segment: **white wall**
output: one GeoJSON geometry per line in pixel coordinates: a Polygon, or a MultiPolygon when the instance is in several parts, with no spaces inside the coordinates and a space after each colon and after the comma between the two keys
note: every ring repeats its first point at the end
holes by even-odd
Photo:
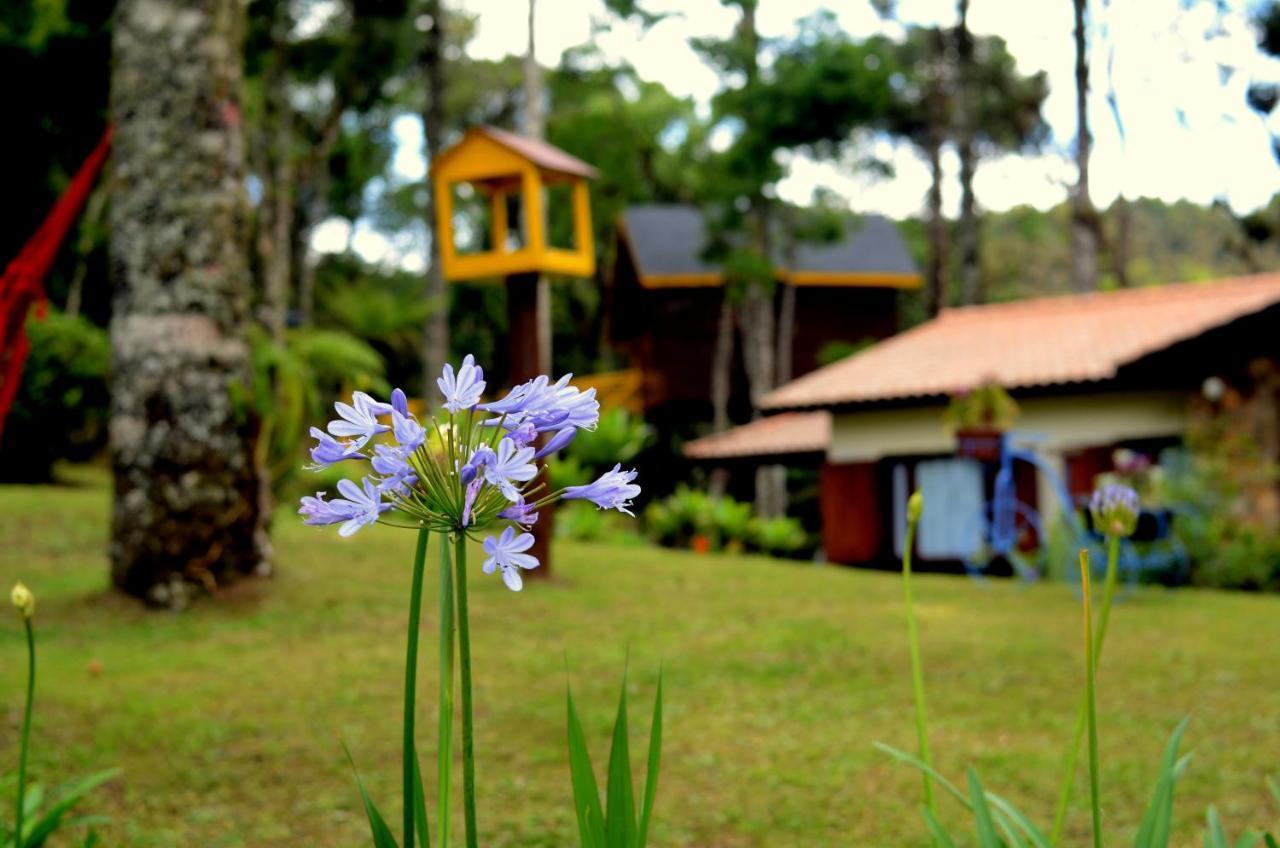
{"type": "MultiPolygon", "coordinates": [[[[1089,393],[1073,396],[1018,400],[1022,411],[1014,426],[1015,431],[1046,436],[1041,449],[1047,455],[1058,455],[1066,451],[1132,439],[1182,436],[1186,426],[1188,397],[1182,392],[1145,391],[1128,393],[1089,393]]],[[[942,425],[943,403],[931,406],[903,409],[840,413],[834,415],[828,459],[834,463],[865,461],[896,455],[943,454],[954,452],[955,436],[942,425]]]]}

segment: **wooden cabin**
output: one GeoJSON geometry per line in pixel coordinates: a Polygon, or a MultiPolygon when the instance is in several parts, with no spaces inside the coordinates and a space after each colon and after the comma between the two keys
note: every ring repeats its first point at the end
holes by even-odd
{"type": "MultiPolygon", "coordinates": [[[[615,263],[611,276],[610,336],[613,344],[627,354],[632,368],[639,370],[643,409],[655,421],[707,422],[711,419],[710,376],[725,283],[722,268],[704,258],[710,242],[704,214],[693,205],[665,204],[630,207],[620,219],[615,263]]],[[[897,330],[898,292],[920,286],[921,277],[894,223],[880,216],[866,216],[851,224],[841,238],[832,243],[798,243],[789,251],[779,245],[773,263],[778,278],[777,297],[789,286],[795,289],[795,329],[792,353],[792,375],[802,375],[819,366],[819,353],[830,343],[862,344],[885,338],[897,330]]],[[[751,415],[739,345],[735,341],[732,418],[746,421],[751,415]]]]}

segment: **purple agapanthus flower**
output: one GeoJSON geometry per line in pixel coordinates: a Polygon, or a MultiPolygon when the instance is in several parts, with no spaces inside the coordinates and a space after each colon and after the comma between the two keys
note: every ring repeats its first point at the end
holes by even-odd
{"type": "Polygon", "coordinates": [[[632,499],[640,493],[641,488],[632,482],[638,474],[635,470],[621,471],[619,463],[595,481],[585,486],[572,486],[565,488],[563,499],[579,499],[588,500],[605,509],[616,509],[629,515],[634,515],[628,508],[631,504],[632,499]]]}
{"type": "Polygon", "coordinates": [[[312,427],[310,431],[311,436],[317,440],[317,444],[311,449],[310,454],[316,469],[354,458],[363,458],[358,445],[350,441],[338,441],[320,429],[312,427]]]}
{"type": "Polygon", "coordinates": [[[464,503],[461,518],[461,525],[464,529],[472,523],[472,512],[476,498],[484,483],[483,478],[475,478],[467,485],[464,495],[464,503]]]}
{"type": "Polygon", "coordinates": [[[317,492],[315,496],[303,496],[298,513],[304,517],[304,524],[310,526],[324,526],[344,522],[352,517],[352,512],[343,501],[325,502],[325,492],[317,492]]]}
{"type": "Polygon", "coordinates": [[[424,443],[425,439],[425,430],[413,417],[402,413],[397,409],[392,410],[392,431],[398,445],[411,452],[424,443]]]}
{"type": "Polygon", "coordinates": [[[375,523],[381,514],[391,508],[391,504],[382,502],[381,496],[372,480],[367,477],[362,480],[363,488],[349,479],[340,480],[337,485],[339,492],[344,497],[330,502],[330,509],[350,510],[350,516],[338,531],[341,536],[350,536],[363,527],[375,523]]]}
{"type": "MultiPolygon", "coordinates": [[[[537,402],[547,388],[548,378],[544,375],[512,388],[506,397],[496,401],[480,405],[480,409],[501,415],[512,415],[522,412],[532,403],[537,402]]],[[[513,422],[512,427],[516,426],[513,422]]]]}
{"type": "Polygon", "coordinates": [[[328,432],[334,436],[345,438],[356,437],[354,444],[357,449],[363,447],[373,436],[389,431],[390,427],[378,421],[377,416],[390,413],[391,409],[390,405],[378,402],[363,392],[354,392],[352,405],[338,401],[333,405],[340,418],[328,423],[328,432]]]}
{"type": "Polygon", "coordinates": [[[572,426],[567,426],[554,434],[547,442],[547,443],[534,454],[534,459],[537,460],[555,453],[562,449],[572,442],[577,435],[578,429],[572,426]]]}
{"type": "Polygon", "coordinates": [[[417,477],[407,458],[406,449],[380,444],[375,446],[374,455],[370,463],[373,470],[384,477],[377,485],[378,492],[402,492],[416,483],[417,477]]]}
{"type": "Polygon", "coordinates": [[[489,555],[483,565],[483,571],[489,575],[496,569],[501,569],[504,582],[511,591],[520,591],[522,587],[521,569],[530,570],[539,566],[539,562],[534,556],[524,553],[534,544],[534,537],[528,533],[517,534],[513,527],[507,526],[499,535],[486,538],[483,543],[484,550],[489,555]]]}
{"type": "Polygon", "coordinates": [[[526,421],[516,426],[509,432],[507,437],[511,439],[518,447],[525,447],[531,444],[537,439],[538,431],[532,422],[526,421]]]}
{"type": "Polygon", "coordinates": [[[1129,537],[1134,533],[1141,510],[1140,500],[1136,491],[1126,485],[1107,483],[1094,491],[1090,504],[1090,510],[1094,528],[1107,535],[1123,538],[1129,537]]]}
{"type": "Polygon", "coordinates": [[[497,517],[511,521],[526,530],[538,521],[538,514],[532,505],[526,503],[522,498],[499,512],[497,517]]]}
{"type": "Polygon", "coordinates": [[[499,442],[495,456],[485,464],[484,471],[485,480],[499,489],[508,500],[515,502],[521,497],[515,483],[529,482],[537,475],[537,469],[533,462],[534,449],[530,447],[518,448],[510,438],[503,438],[499,442]]]}
{"type": "Polygon", "coordinates": [[[459,471],[460,482],[464,485],[469,485],[474,478],[488,465],[497,460],[495,452],[487,444],[480,444],[473,452],[469,460],[459,471]]]}
{"type": "Polygon", "coordinates": [[[467,354],[456,374],[452,364],[445,364],[442,375],[436,382],[445,397],[444,407],[455,413],[461,410],[475,407],[479,402],[486,385],[482,368],[476,365],[473,355],[467,354]]]}

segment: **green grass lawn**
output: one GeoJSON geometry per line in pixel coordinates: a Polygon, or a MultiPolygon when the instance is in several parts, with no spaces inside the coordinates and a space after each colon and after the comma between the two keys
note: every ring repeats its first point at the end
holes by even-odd
{"type": "MultiPolygon", "coordinates": [[[[666,666],[666,745],[652,844],[659,846],[924,846],[918,775],[871,749],[876,739],[910,750],[914,737],[899,580],[894,575],[730,556],[700,556],[646,548],[565,543],[558,547],[554,580],[529,582],[518,596],[476,568],[472,584],[481,845],[564,847],[576,843],[564,742],[565,660],[601,771],[623,662],[630,649],[634,751],[647,743],[647,719],[659,664],[666,666]]],[[[124,775],[92,798],[91,807],[112,817],[104,834],[108,846],[367,846],[366,827],[340,743],[347,742],[389,819],[398,822],[400,686],[412,533],[382,527],[343,541],[330,529],[303,528],[283,509],[275,532],[279,573],[180,615],[149,612],[107,590],[106,542],[109,496],[101,476],[80,474],[79,486],[0,488],[0,588],[21,577],[38,594],[41,672],[32,764],[37,778],[54,782],[101,767],[121,766],[124,775]]],[[[1117,605],[1099,684],[1105,815],[1113,837],[1127,842],[1141,814],[1167,733],[1187,713],[1193,759],[1180,785],[1176,845],[1198,844],[1205,806],[1214,801],[1232,827],[1278,823],[1263,777],[1280,771],[1280,597],[1150,589],[1117,605]]],[[[924,576],[917,587],[935,756],[944,772],[959,777],[967,764],[1048,827],[1064,740],[1072,728],[1082,674],[1078,604],[1068,587],[924,576]]],[[[0,763],[15,764],[23,659],[20,625],[11,611],[0,614],[0,763]]],[[[434,758],[434,646],[428,637],[421,680],[420,748],[424,761],[434,758]]],[[[1088,841],[1087,799],[1078,791],[1068,844],[1088,841]]],[[[428,636],[434,633],[433,597],[426,598],[428,636]]],[[[944,820],[960,821],[956,807],[943,800],[944,820]]]]}

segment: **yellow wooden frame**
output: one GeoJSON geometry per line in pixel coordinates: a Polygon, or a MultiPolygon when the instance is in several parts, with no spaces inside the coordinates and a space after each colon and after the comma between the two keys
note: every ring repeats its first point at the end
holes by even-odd
{"type": "Polygon", "coordinates": [[[523,273],[542,273],[586,277],[594,275],[595,259],[591,225],[589,191],[585,177],[547,170],[484,134],[472,130],[457,145],[440,155],[432,167],[436,213],[436,229],[444,277],[451,281],[497,278],[523,273]],[[468,183],[490,198],[490,250],[466,254],[458,253],[455,237],[453,190],[460,183],[468,183]],[[570,183],[573,223],[573,246],[569,250],[547,244],[545,216],[545,186],[570,183]],[[518,184],[525,227],[524,244],[517,250],[508,249],[509,226],[505,199],[518,184]]]}

